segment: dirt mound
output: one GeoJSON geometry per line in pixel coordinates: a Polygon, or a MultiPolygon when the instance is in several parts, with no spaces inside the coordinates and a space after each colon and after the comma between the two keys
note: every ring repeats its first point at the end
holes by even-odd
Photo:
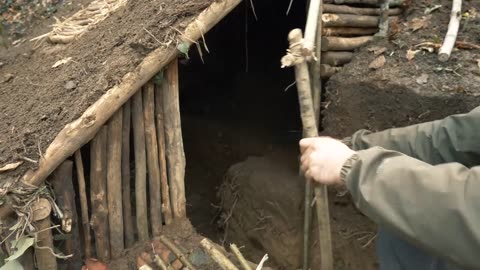
{"type": "MultiPolygon", "coordinates": [[[[261,258],[264,254],[268,252],[272,264],[279,269],[296,269],[301,268],[302,257],[303,225],[303,206],[304,180],[299,177],[296,157],[296,153],[277,153],[266,157],[251,157],[246,160],[231,167],[226,174],[226,180],[220,189],[219,193],[222,199],[222,222],[224,226],[226,243],[233,242],[246,246],[246,254],[255,261],[261,258]]],[[[338,197],[332,189],[330,196],[331,222],[335,261],[335,269],[376,269],[375,257],[371,244],[366,244],[375,236],[375,226],[356,210],[346,197],[338,197]]],[[[312,269],[319,269],[319,248],[315,229],[312,238],[312,269]]]]}
{"type": "MultiPolygon", "coordinates": [[[[0,81],[0,116],[0,166],[19,160],[39,160],[41,155],[56,135],[65,125],[78,117],[107,90],[120,82],[121,78],[138,64],[146,54],[160,46],[164,46],[171,40],[170,46],[175,46],[175,36],[179,34],[192,19],[210,4],[213,0],[169,0],[143,1],[129,1],[127,5],[117,11],[104,21],[85,34],[78,40],[68,45],[52,45],[45,42],[35,49],[32,43],[24,43],[18,48],[13,48],[0,53],[1,70],[0,81]],[[56,68],[51,68],[57,61],[71,57],[69,62],[56,68]]],[[[34,162],[25,162],[22,166],[13,172],[0,175],[0,181],[19,175],[29,168],[36,166],[34,162]]],[[[48,32],[50,29],[31,31],[36,34],[48,32]]]]}
{"type": "MultiPolygon", "coordinates": [[[[323,125],[326,134],[341,138],[350,135],[358,129],[382,130],[387,128],[404,126],[441,118],[451,114],[466,112],[480,104],[480,68],[477,63],[480,59],[480,50],[454,50],[449,61],[444,63],[438,61],[438,54],[428,51],[432,44],[441,42],[447,30],[451,1],[444,0],[438,1],[442,6],[428,15],[423,14],[432,1],[417,1],[406,21],[393,27],[391,31],[396,31],[395,39],[389,42],[376,42],[360,50],[355,56],[352,62],[345,66],[341,72],[330,78],[327,88],[323,125]],[[374,69],[368,66],[378,57],[384,57],[385,63],[374,69]],[[416,32],[411,28],[420,28],[416,32]]],[[[480,34],[480,1],[464,1],[463,11],[469,14],[463,21],[457,40],[478,45],[480,34]]]]}

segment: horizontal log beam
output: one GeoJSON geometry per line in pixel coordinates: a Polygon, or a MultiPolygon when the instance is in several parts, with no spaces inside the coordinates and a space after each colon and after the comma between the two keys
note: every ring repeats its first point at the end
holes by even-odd
{"type": "MultiPolygon", "coordinates": [[[[337,4],[359,4],[375,6],[379,6],[378,0],[334,0],[334,3],[337,4]]],[[[389,6],[392,7],[396,7],[401,6],[404,2],[404,0],[389,0],[389,6]]]]}
{"type": "Polygon", "coordinates": [[[361,28],[365,27],[368,28],[373,27],[377,27],[379,22],[379,17],[377,16],[358,15],[348,14],[335,14],[327,13],[322,15],[322,22],[325,27],[356,27],[361,28]]]}
{"type": "Polygon", "coordinates": [[[323,30],[323,36],[342,36],[346,37],[357,36],[361,36],[372,35],[379,31],[377,27],[367,28],[344,27],[325,27],[323,30]]]}
{"type": "Polygon", "coordinates": [[[360,37],[345,38],[341,37],[323,37],[322,40],[322,51],[351,51],[363,46],[373,39],[373,37],[371,36],[362,36],[360,37]]]}
{"type": "MultiPolygon", "coordinates": [[[[346,5],[325,4],[324,7],[323,11],[324,13],[345,14],[364,15],[377,16],[381,14],[380,8],[359,8],[346,5]]],[[[400,15],[403,11],[399,8],[392,8],[390,9],[389,10],[389,15],[392,16],[400,15]]]]}
{"type": "Polygon", "coordinates": [[[323,64],[322,64],[320,68],[320,72],[321,78],[328,78],[332,76],[338,72],[341,71],[342,67],[334,67],[329,65],[323,64]]]}
{"type": "Polygon", "coordinates": [[[331,51],[329,52],[325,52],[321,54],[321,63],[333,66],[338,66],[343,65],[350,62],[352,60],[353,56],[353,52],[349,52],[341,51],[337,52],[335,51],[331,51]]]}

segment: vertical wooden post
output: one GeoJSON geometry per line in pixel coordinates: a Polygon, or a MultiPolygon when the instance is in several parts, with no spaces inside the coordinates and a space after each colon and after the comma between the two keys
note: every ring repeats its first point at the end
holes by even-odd
{"type": "Polygon", "coordinates": [[[55,192],[57,204],[58,204],[63,213],[62,224],[62,230],[66,233],[68,237],[65,241],[65,249],[64,253],[68,255],[74,255],[66,260],[68,270],[69,269],[80,269],[82,265],[82,258],[79,231],[78,216],[75,201],[75,191],[73,185],[73,161],[66,160],[57,168],[53,174],[51,183],[55,192]]]}
{"type": "Polygon", "coordinates": [[[104,125],[99,131],[91,142],[91,171],[90,178],[91,200],[92,209],[91,224],[94,232],[97,258],[104,262],[108,262],[110,258],[108,221],[107,188],[106,160],[107,156],[106,146],[107,142],[107,129],[104,125]]]}
{"type": "Polygon", "coordinates": [[[136,220],[139,239],[141,242],[149,240],[147,209],[147,197],[146,174],[145,132],[144,125],[142,94],[140,89],[132,98],[132,120],[134,140],[135,166],[135,188],[136,210],[136,220]]]}
{"type": "Polygon", "coordinates": [[[149,177],[150,212],[152,232],[155,237],[160,236],[162,227],[162,207],[160,177],[160,173],[158,153],[158,149],[156,133],[154,111],[154,85],[152,81],[150,81],[143,87],[143,97],[145,129],[148,174],[149,177]]]}
{"type": "Polygon", "coordinates": [[[122,141],[122,188],[123,210],[124,229],[125,245],[127,248],[132,246],[134,243],[134,232],[132,216],[131,188],[130,155],[130,142],[131,120],[131,103],[129,99],[123,106],[123,118],[122,141]]]}
{"type": "Polygon", "coordinates": [[[123,119],[122,110],[121,108],[113,115],[108,124],[107,160],[107,193],[109,221],[110,243],[111,254],[112,258],[118,258],[123,250],[124,248],[123,212],[122,205],[122,178],[121,174],[122,156],[122,123],[123,119]]]}
{"type": "Polygon", "coordinates": [[[186,204],[184,179],[185,173],[185,158],[182,135],[179,102],[178,68],[177,63],[177,59],[174,59],[167,67],[165,71],[165,87],[163,87],[163,102],[165,122],[166,148],[166,152],[168,171],[168,175],[170,182],[171,197],[172,203],[173,216],[176,218],[181,218],[186,217],[186,204]]]}
{"type": "Polygon", "coordinates": [[[80,149],[74,153],[75,160],[75,164],[77,172],[77,178],[78,184],[81,213],[83,229],[84,236],[85,250],[85,257],[90,259],[91,253],[91,237],[89,220],[88,209],[88,204],[87,200],[85,179],[84,168],[80,149]]]}
{"type": "Polygon", "coordinates": [[[34,259],[34,255],[33,248],[28,248],[24,253],[19,259],[20,262],[23,267],[23,270],[36,270],[35,265],[34,259]]]}
{"type": "Polygon", "coordinates": [[[37,264],[37,270],[57,270],[57,264],[56,257],[52,254],[53,248],[53,241],[52,232],[50,228],[51,226],[50,217],[48,217],[38,221],[34,224],[38,232],[36,235],[37,244],[38,248],[35,248],[35,256],[37,264]]]}
{"type": "Polygon", "coordinates": [[[159,149],[159,159],[161,183],[163,211],[166,225],[171,224],[173,218],[172,213],[170,198],[170,190],[168,182],[166,159],[165,133],[164,124],[163,99],[163,91],[161,85],[155,85],[155,111],[156,117],[157,137],[159,149]]]}

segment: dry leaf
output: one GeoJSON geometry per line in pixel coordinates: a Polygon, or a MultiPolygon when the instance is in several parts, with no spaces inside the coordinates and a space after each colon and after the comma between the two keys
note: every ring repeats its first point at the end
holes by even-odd
{"type": "Polygon", "coordinates": [[[428,74],[424,73],[422,73],[416,80],[417,83],[420,84],[426,84],[428,81],[428,74]]]}
{"type": "Polygon", "coordinates": [[[369,68],[372,69],[378,69],[384,66],[386,59],[384,55],[381,55],[376,58],[369,64],[369,68]]]}
{"type": "Polygon", "coordinates": [[[411,60],[415,57],[416,53],[417,53],[421,50],[409,50],[411,49],[407,50],[406,57],[409,62],[411,60]]]}
{"type": "Polygon", "coordinates": [[[408,22],[407,24],[408,28],[412,29],[413,32],[423,28],[426,28],[431,18],[431,15],[427,16],[423,16],[420,18],[415,18],[408,22]]]}
{"type": "Polygon", "coordinates": [[[18,161],[20,162],[11,163],[4,166],[0,168],[0,173],[3,172],[16,169],[19,166],[24,162],[22,161],[18,161]]]}
{"type": "Polygon", "coordinates": [[[369,52],[373,52],[375,56],[377,56],[381,54],[382,54],[387,51],[387,48],[385,47],[376,46],[372,46],[367,49],[369,52]]]}
{"type": "Polygon", "coordinates": [[[72,58],[73,57],[70,57],[63,59],[56,62],[52,67],[53,68],[55,68],[61,65],[68,63],[72,58]]]}

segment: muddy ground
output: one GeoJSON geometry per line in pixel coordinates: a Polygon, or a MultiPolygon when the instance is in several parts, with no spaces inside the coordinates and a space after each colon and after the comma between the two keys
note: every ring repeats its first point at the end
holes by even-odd
{"type": "MultiPolygon", "coordinates": [[[[67,45],[54,45],[44,42],[37,49],[29,39],[48,32],[53,19],[33,27],[25,37],[25,41],[18,46],[0,51],[0,60],[3,64],[0,68],[0,112],[1,116],[0,127],[0,166],[26,158],[37,161],[58,132],[68,123],[77,118],[107,90],[120,82],[121,78],[141,62],[144,56],[161,45],[156,40],[166,41],[173,40],[178,33],[172,27],[181,31],[196,15],[210,4],[212,0],[183,0],[179,1],[167,0],[158,0],[154,1],[129,1],[125,7],[119,9],[106,20],[74,42],[67,45]],[[57,68],[52,68],[53,63],[68,57],[72,57],[72,61],[57,68]],[[154,39],[145,29],[155,36],[154,39]]],[[[25,163],[14,172],[0,174],[0,181],[22,174],[27,168],[34,168],[37,164],[30,162],[25,163]]],[[[68,16],[79,7],[75,5],[72,11],[63,11],[63,15],[68,16]]]]}

